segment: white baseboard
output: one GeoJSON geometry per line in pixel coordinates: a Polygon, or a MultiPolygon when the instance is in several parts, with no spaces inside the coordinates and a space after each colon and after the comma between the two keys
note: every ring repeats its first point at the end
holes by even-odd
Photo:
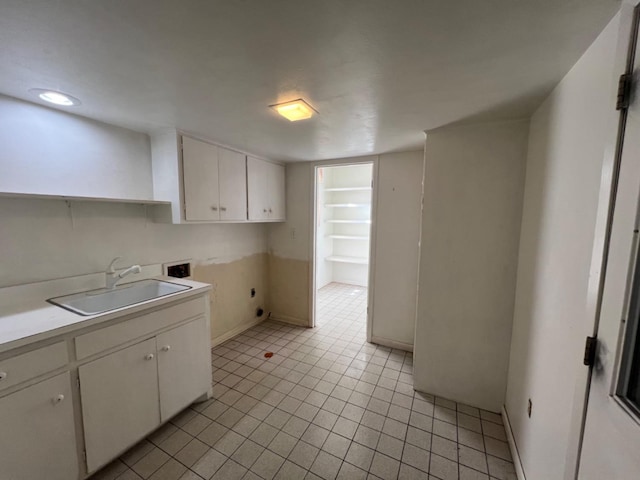
{"type": "Polygon", "coordinates": [[[211,349],[238,335],[258,324],[266,320],[266,315],[265,318],[257,318],[248,323],[244,323],[224,334],[212,339],[211,344],[211,349]]]}
{"type": "Polygon", "coordinates": [[[413,352],[413,344],[406,343],[388,339],[382,337],[372,336],[371,339],[371,343],[377,344],[391,348],[398,349],[410,352],[413,352]]]}
{"type": "Polygon", "coordinates": [[[511,426],[507,411],[504,405],[502,407],[502,417],[505,424],[505,427],[508,443],[513,460],[517,478],[519,480],[526,480],[526,478],[519,453],[517,447],[511,426]]]}
{"type": "Polygon", "coordinates": [[[272,320],[304,327],[309,327],[309,322],[298,318],[285,315],[278,314],[272,312],[269,318],[272,320]]]}

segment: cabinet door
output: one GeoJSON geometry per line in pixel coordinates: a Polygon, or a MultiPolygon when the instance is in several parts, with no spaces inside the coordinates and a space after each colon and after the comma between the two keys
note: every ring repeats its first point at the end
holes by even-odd
{"type": "Polygon", "coordinates": [[[156,353],[156,340],[152,338],[86,364],[79,367],[80,383],[88,471],[92,472],[105,464],[157,427],[160,423],[156,353]]]}
{"type": "Polygon", "coordinates": [[[35,479],[62,480],[76,479],[78,475],[78,466],[70,378],[70,373],[64,373],[4,397],[0,399],[0,479],[29,480],[35,479]]]}
{"type": "Polygon", "coordinates": [[[267,162],[251,157],[247,157],[247,184],[249,220],[263,220],[268,218],[268,203],[267,199],[268,195],[268,170],[267,162]]]}
{"type": "Polygon", "coordinates": [[[189,221],[211,221],[220,219],[218,164],[218,147],[213,145],[186,137],[182,137],[183,147],[183,171],[185,219],[189,221]]]}
{"type": "Polygon", "coordinates": [[[285,220],[285,166],[273,164],[268,164],[268,211],[270,220],[285,220]]]}
{"type": "Polygon", "coordinates": [[[222,148],[219,148],[219,154],[218,158],[219,166],[220,217],[220,220],[247,220],[247,190],[246,167],[246,160],[243,154],[222,148]]]}
{"type": "Polygon", "coordinates": [[[157,336],[158,361],[160,400],[161,418],[163,422],[167,420],[207,392],[211,385],[210,333],[206,330],[206,320],[202,317],[198,319],[157,336]]]}

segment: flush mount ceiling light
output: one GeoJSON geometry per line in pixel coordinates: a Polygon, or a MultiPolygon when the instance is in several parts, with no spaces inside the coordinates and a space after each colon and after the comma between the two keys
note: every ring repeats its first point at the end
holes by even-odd
{"type": "Polygon", "coordinates": [[[41,99],[45,101],[56,105],[63,106],[76,106],[81,104],[80,100],[70,95],[60,92],[52,90],[43,89],[39,89],[30,89],[29,92],[37,96],[41,99]]]}
{"type": "Polygon", "coordinates": [[[307,119],[312,117],[314,113],[318,113],[306,102],[302,98],[291,101],[272,105],[269,106],[276,110],[281,115],[291,121],[297,121],[307,119]]]}

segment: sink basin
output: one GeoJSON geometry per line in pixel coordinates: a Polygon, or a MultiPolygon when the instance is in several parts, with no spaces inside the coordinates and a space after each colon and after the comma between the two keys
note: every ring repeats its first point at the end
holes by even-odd
{"type": "Polygon", "coordinates": [[[48,299],[48,302],[84,316],[95,315],[157,298],[190,289],[191,287],[164,281],[150,279],[125,284],[112,289],[101,289],[48,299]]]}

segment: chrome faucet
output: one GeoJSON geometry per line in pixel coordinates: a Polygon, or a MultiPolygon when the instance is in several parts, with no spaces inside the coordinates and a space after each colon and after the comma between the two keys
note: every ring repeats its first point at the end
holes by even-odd
{"type": "Polygon", "coordinates": [[[125,270],[119,273],[116,272],[114,267],[116,262],[123,257],[117,257],[112,260],[107,269],[105,273],[106,279],[106,289],[114,289],[119,281],[128,275],[133,273],[136,274],[141,272],[141,268],[140,265],[133,265],[125,270]]]}

